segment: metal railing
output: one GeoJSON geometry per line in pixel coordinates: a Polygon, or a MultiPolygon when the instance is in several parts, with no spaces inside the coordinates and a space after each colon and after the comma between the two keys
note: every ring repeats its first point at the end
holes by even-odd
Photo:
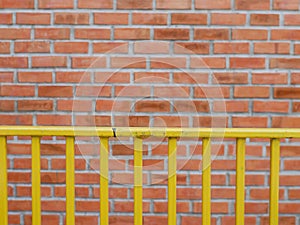
{"type": "Polygon", "coordinates": [[[202,224],[207,225],[211,225],[211,138],[216,138],[220,137],[236,139],[236,225],[244,225],[245,168],[245,150],[246,138],[266,138],[270,139],[271,150],[270,161],[270,225],[278,225],[279,176],[280,150],[280,138],[300,138],[300,129],[270,129],[266,128],[258,129],[252,129],[228,128],[224,129],[212,128],[113,128],[66,127],[42,127],[0,126],[0,225],[8,225],[8,202],[7,159],[7,136],[31,136],[32,140],[32,225],[41,225],[40,158],[40,139],[44,136],[64,136],[66,139],[66,225],[75,225],[75,168],[74,164],[75,156],[74,149],[75,137],[79,136],[100,137],[100,219],[101,225],[108,225],[109,221],[108,173],[109,137],[134,137],[134,225],[142,225],[143,221],[142,194],[143,190],[142,185],[143,168],[142,164],[143,156],[142,152],[143,138],[151,136],[168,138],[168,225],[176,225],[176,158],[177,138],[202,138],[202,170],[202,224]]]}

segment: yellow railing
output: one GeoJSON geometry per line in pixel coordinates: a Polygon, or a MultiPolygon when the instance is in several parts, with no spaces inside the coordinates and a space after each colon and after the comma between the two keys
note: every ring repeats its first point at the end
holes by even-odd
{"type": "Polygon", "coordinates": [[[76,136],[95,136],[100,137],[100,218],[101,225],[108,225],[108,215],[109,211],[108,200],[108,149],[110,137],[134,137],[134,225],[141,225],[143,222],[142,217],[143,213],[142,204],[142,152],[143,138],[151,136],[162,137],[168,137],[168,225],[176,225],[176,158],[177,138],[202,138],[203,147],[202,168],[202,224],[207,225],[211,225],[211,138],[217,137],[232,138],[236,138],[236,225],[244,225],[244,200],[245,178],[245,148],[246,138],[269,138],[271,146],[270,185],[270,225],[278,225],[278,206],[279,184],[280,140],[280,138],[300,138],[300,129],[246,129],[228,128],[224,129],[198,128],[104,128],[74,127],[31,127],[9,126],[0,126],[0,225],[8,225],[7,160],[7,136],[32,136],[32,225],[41,225],[40,163],[40,140],[42,136],[64,136],[66,139],[66,225],[75,225],[75,194],[74,141],[76,136]]]}

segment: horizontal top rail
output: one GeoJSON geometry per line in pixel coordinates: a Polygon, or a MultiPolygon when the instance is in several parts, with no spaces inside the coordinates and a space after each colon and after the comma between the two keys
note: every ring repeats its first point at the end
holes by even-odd
{"type": "Polygon", "coordinates": [[[150,136],[161,137],[174,137],[197,138],[213,137],[236,138],[300,138],[300,128],[290,129],[292,128],[167,128],[133,127],[120,127],[116,128],[110,127],[94,127],[62,126],[0,126],[0,136],[72,136],[88,136],[111,137],[146,137],[150,136]]]}

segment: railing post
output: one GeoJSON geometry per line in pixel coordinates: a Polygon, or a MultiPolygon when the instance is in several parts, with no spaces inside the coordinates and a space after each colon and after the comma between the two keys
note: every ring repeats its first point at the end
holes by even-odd
{"type": "Polygon", "coordinates": [[[142,225],[143,223],[143,195],[142,191],[143,179],[143,172],[142,168],[143,162],[142,158],[143,152],[143,142],[141,138],[135,136],[134,141],[134,225],[142,225]]]}
{"type": "Polygon", "coordinates": [[[244,211],[245,205],[244,207],[245,185],[245,139],[243,138],[238,138],[236,142],[236,225],[244,225],[244,215],[245,209],[244,211]]]}
{"type": "Polygon", "coordinates": [[[75,164],[74,159],[75,161],[75,155],[74,148],[75,138],[73,137],[66,137],[66,225],[75,225],[75,164]]]}
{"type": "Polygon", "coordinates": [[[177,181],[176,166],[177,142],[177,138],[168,138],[168,225],[176,225],[176,185],[177,181]]]}
{"type": "Polygon", "coordinates": [[[271,144],[270,142],[271,147],[271,151],[270,158],[271,156],[270,165],[270,225],[278,225],[278,214],[279,194],[279,181],[280,161],[280,139],[271,139],[271,144]]]}
{"type": "Polygon", "coordinates": [[[202,163],[202,224],[205,225],[210,225],[211,223],[211,145],[210,138],[203,138],[203,142],[202,163]]]}
{"type": "Polygon", "coordinates": [[[106,137],[100,137],[100,224],[103,225],[108,225],[109,221],[108,219],[109,217],[109,205],[108,198],[109,200],[108,180],[108,152],[108,138],[106,137]]]}
{"type": "Polygon", "coordinates": [[[40,137],[32,137],[32,225],[40,225],[41,223],[41,195],[40,184],[41,180],[40,175],[40,137]]]}
{"type": "Polygon", "coordinates": [[[0,136],[0,224],[3,225],[8,225],[8,201],[7,180],[7,152],[6,137],[4,136],[0,136]]]}

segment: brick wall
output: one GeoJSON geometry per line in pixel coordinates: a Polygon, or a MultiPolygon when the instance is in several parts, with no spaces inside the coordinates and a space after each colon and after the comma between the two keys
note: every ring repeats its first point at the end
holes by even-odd
{"type": "MultiPolygon", "coordinates": [[[[299,0],[143,0],[26,0],[18,1],[0,0],[0,125],[48,125],[192,127],[299,127],[300,95],[300,29],[299,0]]],[[[199,224],[201,215],[201,140],[180,140],[178,148],[178,225],[199,224]]],[[[42,139],[42,194],[43,224],[55,225],[64,223],[65,177],[64,138],[46,138],[42,139]]],[[[98,139],[76,138],[76,224],[98,224],[99,208],[98,139]]],[[[166,156],[167,146],[166,139],[145,139],[145,160],[144,225],[167,224],[167,189],[166,182],[167,160],[166,156]]],[[[132,186],[132,139],[112,139],[110,161],[110,224],[132,224],[133,201],[132,186]]],[[[269,143],[265,139],[247,140],[246,211],[246,224],[268,224],[269,143]]],[[[212,224],[221,225],[234,224],[235,140],[215,140],[212,168],[212,224]]],[[[11,137],[8,144],[9,156],[9,224],[31,224],[30,181],[30,141],[28,137],[11,137]]],[[[280,190],[280,224],[300,225],[300,140],[282,140],[280,190]]]]}

